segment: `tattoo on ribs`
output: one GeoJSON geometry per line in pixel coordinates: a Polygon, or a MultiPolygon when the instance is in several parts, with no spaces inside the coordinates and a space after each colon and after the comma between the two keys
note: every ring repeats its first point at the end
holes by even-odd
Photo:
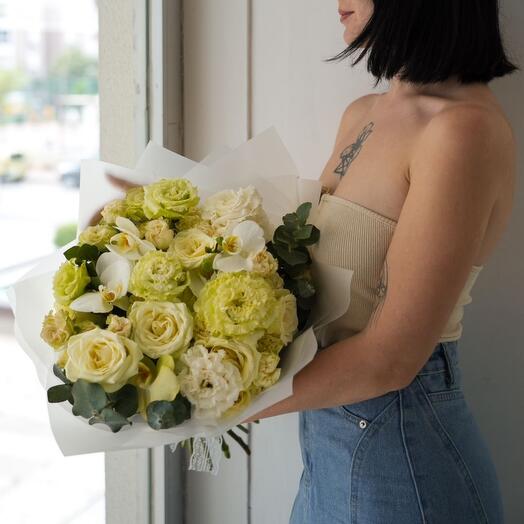
{"type": "Polygon", "coordinates": [[[384,303],[387,290],[387,263],[385,260],[384,263],[377,287],[376,288],[376,295],[372,313],[369,322],[371,326],[377,319],[384,303]]]}
{"type": "Polygon", "coordinates": [[[350,166],[359,154],[362,148],[364,143],[373,131],[374,123],[370,121],[360,133],[355,142],[343,150],[340,155],[341,160],[334,172],[342,177],[345,175],[350,166]]]}

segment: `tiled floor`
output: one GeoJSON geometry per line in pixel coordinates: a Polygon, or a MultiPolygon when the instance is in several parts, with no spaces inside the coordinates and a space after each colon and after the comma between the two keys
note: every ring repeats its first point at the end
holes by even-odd
{"type": "Polygon", "coordinates": [[[55,442],[48,422],[46,393],[38,381],[32,363],[15,341],[12,331],[12,318],[4,311],[0,311],[0,408],[0,524],[103,524],[105,510],[104,455],[100,453],[68,457],[63,456],[55,442]]]}

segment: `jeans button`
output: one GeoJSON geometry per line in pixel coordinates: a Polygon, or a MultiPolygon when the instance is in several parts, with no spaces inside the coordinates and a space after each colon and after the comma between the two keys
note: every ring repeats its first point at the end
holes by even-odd
{"type": "Polygon", "coordinates": [[[362,419],[359,423],[359,427],[363,429],[367,427],[367,421],[362,419]]]}

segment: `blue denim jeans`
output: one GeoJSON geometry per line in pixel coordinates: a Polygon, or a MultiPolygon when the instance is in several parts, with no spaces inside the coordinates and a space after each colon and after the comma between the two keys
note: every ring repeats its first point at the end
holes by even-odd
{"type": "Polygon", "coordinates": [[[290,518],[291,524],[503,524],[504,520],[499,482],[489,449],[481,433],[463,393],[457,349],[457,340],[438,343],[428,361],[407,387],[365,401],[331,408],[299,412],[299,435],[304,468],[290,518]]]}

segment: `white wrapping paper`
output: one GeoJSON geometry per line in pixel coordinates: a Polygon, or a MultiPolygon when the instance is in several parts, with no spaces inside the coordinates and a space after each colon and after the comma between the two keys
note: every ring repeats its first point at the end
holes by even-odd
{"type": "MultiPolygon", "coordinates": [[[[291,158],[273,126],[266,130],[233,150],[225,146],[220,147],[198,163],[150,142],[134,170],[101,161],[83,161],[81,169],[79,231],[85,228],[96,211],[111,199],[123,196],[123,191],[113,186],[105,174],[111,174],[139,184],[147,184],[162,178],[186,177],[197,186],[202,200],[220,190],[253,184],[262,196],[264,206],[273,228],[279,225],[284,214],[295,210],[301,202],[310,201],[315,209],[320,195],[320,181],[301,179],[291,158]]],[[[89,425],[87,419],[74,416],[68,402],[48,404],[49,419],[57,444],[65,456],[104,451],[131,449],[175,444],[197,434],[218,437],[250,416],[291,395],[294,375],[312,360],[317,350],[315,330],[339,317],[348,309],[353,271],[331,266],[315,261],[314,268],[318,297],[311,320],[312,324],[281,352],[281,375],[278,382],[258,395],[248,407],[226,421],[215,425],[189,419],[172,429],[154,430],[137,414],[130,419],[133,423],[114,433],[104,424],[89,425]]],[[[39,337],[43,318],[53,305],[52,286],[53,275],[63,260],[62,253],[70,246],[66,246],[45,259],[17,282],[7,293],[15,316],[15,333],[19,344],[33,362],[42,386],[46,389],[60,382],[51,371],[57,354],[39,337]]]]}

